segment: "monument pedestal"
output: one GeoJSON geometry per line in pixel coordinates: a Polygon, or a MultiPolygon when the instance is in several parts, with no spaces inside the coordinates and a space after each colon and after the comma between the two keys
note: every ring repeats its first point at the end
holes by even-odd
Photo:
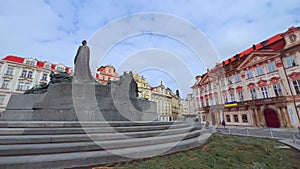
{"type": "Polygon", "coordinates": [[[131,83],[133,79],[130,75],[126,74],[122,76],[122,81],[115,82],[110,85],[103,85],[91,83],[60,83],[50,84],[45,94],[33,94],[13,95],[10,100],[6,110],[0,120],[29,121],[151,121],[156,120],[157,116],[155,103],[147,100],[141,100],[137,99],[131,83]]]}

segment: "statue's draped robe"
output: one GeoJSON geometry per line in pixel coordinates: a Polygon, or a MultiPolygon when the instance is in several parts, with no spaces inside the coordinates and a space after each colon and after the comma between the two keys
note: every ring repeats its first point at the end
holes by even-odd
{"type": "Polygon", "coordinates": [[[74,77],[76,81],[77,82],[81,82],[86,83],[93,82],[95,81],[91,74],[90,67],[89,68],[90,55],[90,51],[88,46],[80,46],[75,57],[74,62],[75,66],[74,77]]]}

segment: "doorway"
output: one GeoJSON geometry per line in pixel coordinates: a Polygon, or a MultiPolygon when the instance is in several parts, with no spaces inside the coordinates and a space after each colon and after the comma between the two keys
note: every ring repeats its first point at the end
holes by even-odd
{"type": "Polygon", "coordinates": [[[266,109],[264,112],[265,122],[266,120],[266,126],[269,127],[274,128],[278,128],[280,127],[280,123],[276,112],[274,110],[270,109],[266,109]]]}

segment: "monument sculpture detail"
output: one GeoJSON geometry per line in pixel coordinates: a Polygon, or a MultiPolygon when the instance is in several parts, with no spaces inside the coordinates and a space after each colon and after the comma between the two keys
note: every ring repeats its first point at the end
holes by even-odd
{"type": "Polygon", "coordinates": [[[85,82],[83,83],[93,82],[95,81],[91,74],[90,65],[89,67],[90,57],[90,50],[88,46],[87,47],[87,43],[84,39],[82,42],[82,46],[79,47],[77,51],[74,61],[75,68],[74,75],[76,82],[85,82]]]}

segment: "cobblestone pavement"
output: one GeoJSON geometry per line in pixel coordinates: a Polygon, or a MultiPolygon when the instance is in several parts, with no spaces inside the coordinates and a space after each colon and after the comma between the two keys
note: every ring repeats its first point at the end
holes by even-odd
{"type": "Polygon", "coordinates": [[[235,135],[252,136],[256,137],[269,138],[276,139],[297,149],[300,151],[300,131],[297,129],[277,128],[268,128],[248,127],[234,127],[228,126],[230,127],[216,127],[215,130],[216,133],[229,134],[235,135]]]}

